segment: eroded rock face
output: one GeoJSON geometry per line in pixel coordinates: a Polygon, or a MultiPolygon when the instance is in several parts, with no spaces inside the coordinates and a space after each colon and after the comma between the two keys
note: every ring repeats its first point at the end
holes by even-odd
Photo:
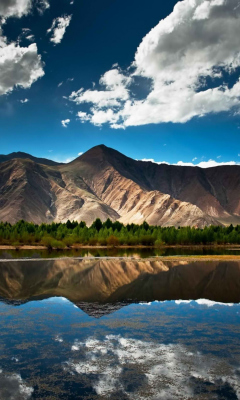
{"type": "Polygon", "coordinates": [[[223,262],[215,261],[209,262],[199,261],[195,262],[179,261],[145,260],[135,260],[105,259],[91,260],[63,259],[65,260],[11,261],[1,262],[0,275],[0,299],[16,305],[35,299],[41,299],[56,296],[65,297],[87,312],[101,316],[122,307],[130,302],[176,300],[194,300],[203,298],[219,302],[234,303],[240,302],[240,262],[223,262]],[[88,305],[83,303],[93,303],[88,305]]]}
{"type": "Polygon", "coordinates": [[[98,217],[104,221],[108,218],[126,223],[142,223],[145,219],[149,224],[167,226],[193,226],[202,227],[212,224],[235,224],[240,223],[240,166],[225,166],[203,169],[196,167],[185,167],[161,165],[133,160],[112,149],[102,146],[96,146],[69,164],[59,164],[20,153],[15,153],[8,156],[0,156],[0,220],[14,223],[21,219],[36,223],[57,221],[65,222],[69,219],[79,221],[84,220],[89,225],[98,217]]]}

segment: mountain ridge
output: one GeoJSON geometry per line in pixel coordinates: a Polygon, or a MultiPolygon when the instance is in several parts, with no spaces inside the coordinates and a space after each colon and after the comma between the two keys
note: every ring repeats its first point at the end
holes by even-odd
{"type": "Polygon", "coordinates": [[[104,220],[108,218],[126,223],[141,223],[145,220],[153,225],[172,226],[192,226],[203,227],[207,225],[236,224],[240,223],[240,166],[225,166],[202,169],[198,167],[178,166],[133,160],[119,152],[104,145],[100,145],[92,148],[71,162],[66,164],[55,163],[45,159],[34,157],[25,153],[11,153],[4,162],[0,155],[0,220],[13,223],[20,219],[37,223],[54,221],[63,222],[69,220],[85,220],[88,226],[98,217],[104,220]]]}
{"type": "Polygon", "coordinates": [[[50,159],[44,158],[40,158],[36,157],[24,152],[13,152],[11,153],[6,155],[2,154],[0,154],[0,163],[8,161],[15,159],[29,159],[38,163],[51,166],[57,165],[61,165],[61,163],[56,162],[50,159]]]}

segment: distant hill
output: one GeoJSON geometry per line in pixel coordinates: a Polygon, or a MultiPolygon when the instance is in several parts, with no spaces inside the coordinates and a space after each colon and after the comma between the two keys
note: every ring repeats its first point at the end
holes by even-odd
{"type": "Polygon", "coordinates": [[[56,162],[48,159],[42,158],[38,158],[26,153],[22,152],[14,152],[7,155],[0,155],[0,163],[15,159],[29,159],[37,163],[50,166],[58,165],[59,163],[56,162]]]}
{"type": "Polygon", "coordinates": [[[0,220],[13,223],[21,219],[37,223],[54,221],[83,220],[89,225],[98,217],[104,220],[108,218],[126,223],[141,223],[145,220],[151,225],[174,226],[191,226],[202,227],[212,224],[240,224],[240,166],[222,166],[205,169],[195,167],[177,166],[147,162],[137,161],[125,156],[114,149],[101,145],[91,149],[68,164],[59,164],[50,160],[37,158],[25,153],[13,153],[7,156],[0,156],[0,220]]]}

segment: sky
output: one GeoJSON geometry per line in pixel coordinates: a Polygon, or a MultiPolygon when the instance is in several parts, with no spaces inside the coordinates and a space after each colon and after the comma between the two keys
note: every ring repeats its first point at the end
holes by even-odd
{"type": "Polygon", "coordinates": [[[223,163],[240,163],[240,0],[185,0],[179,1],[105,0],[0,0],[0,154],[7,154],[14,151],[23,151],[38,157],[45,157],[61,162],[68,162],[92,147],[101,144],[111,147],[134,159],[149,160],[183,165],[188,164],[206,167],[223,163]]]}

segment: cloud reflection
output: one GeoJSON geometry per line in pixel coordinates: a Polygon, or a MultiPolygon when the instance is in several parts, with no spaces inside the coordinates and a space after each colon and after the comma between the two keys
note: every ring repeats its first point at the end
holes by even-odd
{"type": "Polygon", "coordinates": [[[5,374],[1,369],[0,372],[0,399],[3,400],[27,400],[31,398],[34,390],[33,388],[26,385],[19,374],[5,374]]]}
{"type": "Polygon", "coordinates": [[[189,399],[202,393],[206,393],[204,398],[213,400],[226,398],[234,400],[240,398],[239,371],[222,358],[220,359],[211,355],[204,355],[199,352],[191,352],[184,346],[177,344],[161,344],[123,337],[119,335],[107,335],[104,340],[90,338],[84,342],[76,340],[72,346],[73,359],[68,361],[65,368],[71,373],[78,373],[88,380],[98,395],[112,399],[117,395],[118,399],[143,400],[159,400],[189,399]]]}

